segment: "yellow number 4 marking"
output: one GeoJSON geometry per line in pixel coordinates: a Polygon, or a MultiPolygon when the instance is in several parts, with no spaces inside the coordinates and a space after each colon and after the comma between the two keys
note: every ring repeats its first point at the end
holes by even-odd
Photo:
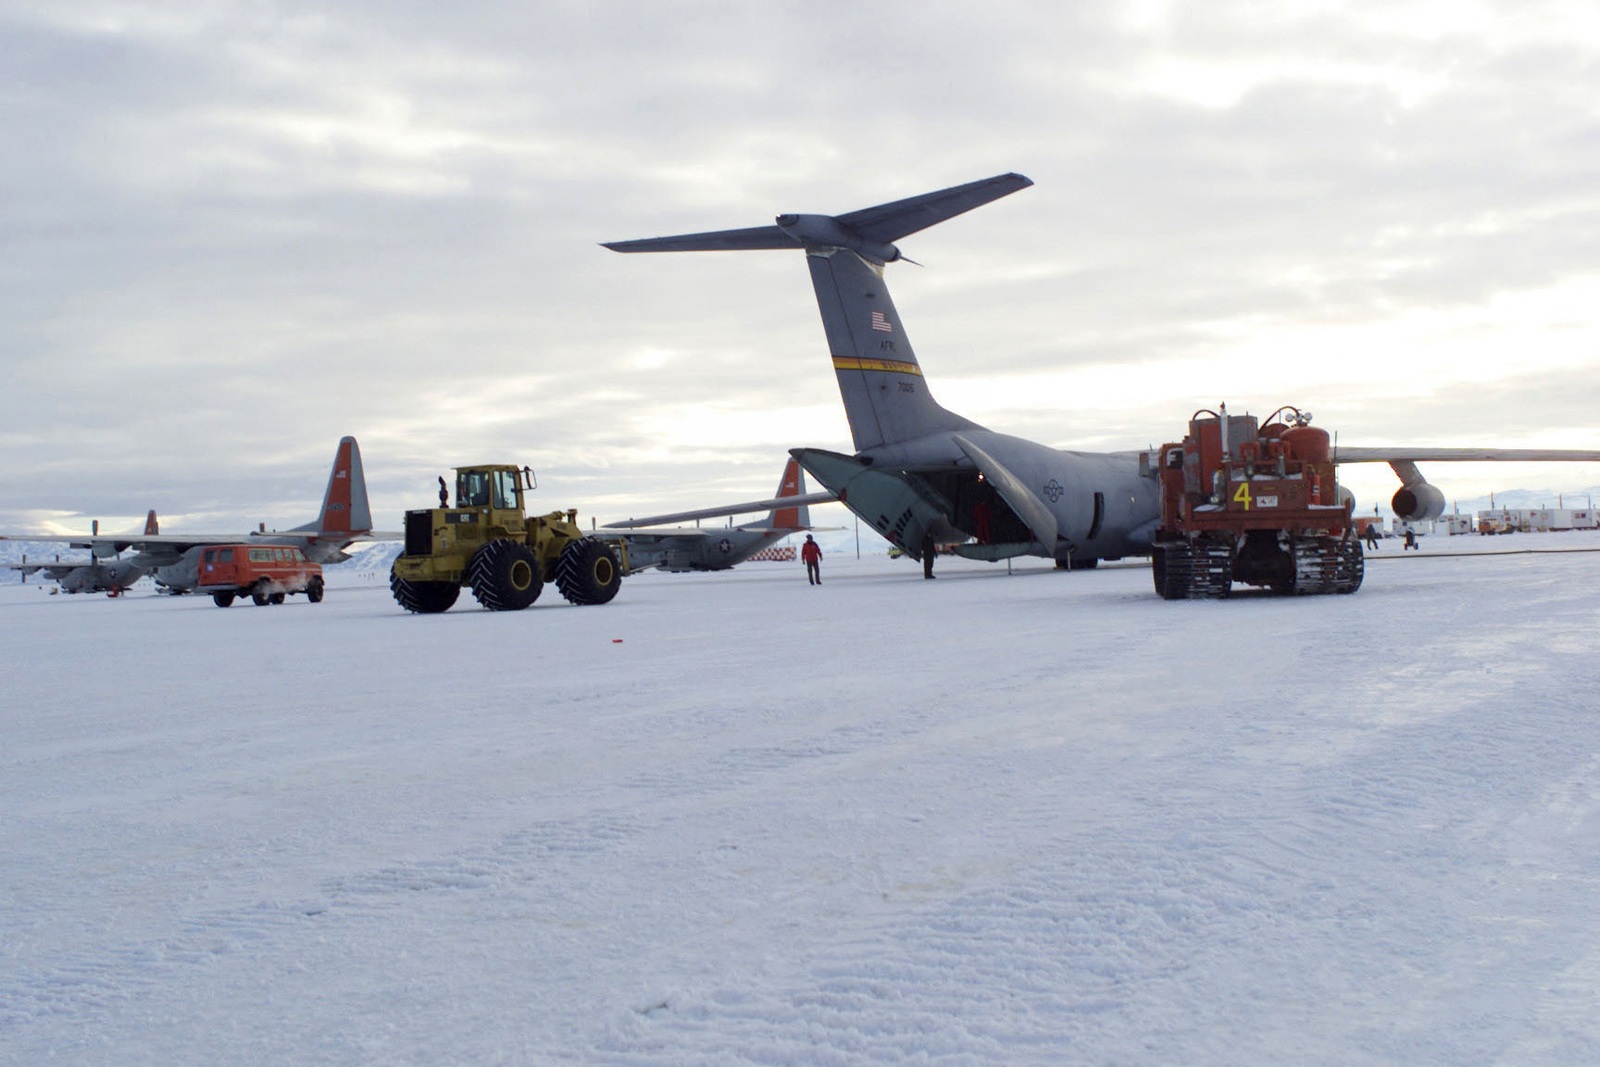
{"type": "Polygon", "coordinates": [[[1233,494],[1231,499],[1235,502],[1241,504],[1244,510],[1249,510],[1251,505],[1250,486],[1248,482],[1240,482],[1238,487],[1233,494]]]}

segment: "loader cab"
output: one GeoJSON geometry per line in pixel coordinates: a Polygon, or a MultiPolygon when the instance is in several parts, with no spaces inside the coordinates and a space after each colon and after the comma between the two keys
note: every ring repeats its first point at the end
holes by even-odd
{"type": "Polygon", "coordinates": [[[489,508],[495,510],[523,512],[523,490],[534,488],[535,483],[531,469],[508,466],[495,466],[478,468],[458,468],[456,483],[456,508],[489,508]]]}

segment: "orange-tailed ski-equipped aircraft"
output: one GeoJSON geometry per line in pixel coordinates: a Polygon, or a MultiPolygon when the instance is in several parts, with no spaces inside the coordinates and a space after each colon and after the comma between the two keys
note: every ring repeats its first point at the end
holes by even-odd
{"type": "MultiPolygon", "coordinates": [[[[59,557],[46,561],[29,561],[25,556],[22,562],[6,564],[6,568],[19,571],[25,577],[41,570],[66,593],[106,592],[113,596],[120,595],[152,569],[131,559],[122,559],[120,554],[136,535],[128,534],[127,539],[114,542],[96,541],[88,560],[63,560],[59,557]]],[[[159,525],[156,513],[153,509],[148,512],[143,533],[147,536],[159,534],[159,525]]],[[[98,534],[98,520],[94,525],[94,534],[98,534]]]]}
{"type": "Polygon", "coordinates": [[[354,437],[346,436],[340,440],[318,517],[311,522],[288,530],[241,533],[120,535],[113,537],[75,535],[55,536],[11,535],[4,539],[43,542],[59,542],[90,549],[95,556],[115,555],[132,547],[136,554],[128,561],[149,571],[158,585],[170,593],[187,593],[197,585],[199,555],[205,545],[246,542],[267,545],[298,545],[311,561],[323,564],[341,562],[350,556],[343,550],[356,541],[399,540],[402,534],[373,531],[359,447],[354,437]]]}
{"type": "Polygon", "coordinates": [[[792,534],[811,529],[808,504],[836,500],[832,493],[807,494],[803,472],[795,458],[787,461],[777,494],[772,500],[715,508],[616,522],[590,534],[604,540],[625,542],[630,566],[636,571],[654,567],[672,572],[721,570],[730,568],[792,534]],[[759,510],[770,505],[771,509],[761,522],[723,528],[694,526],[665,528],[658,525],[759,510]]]}

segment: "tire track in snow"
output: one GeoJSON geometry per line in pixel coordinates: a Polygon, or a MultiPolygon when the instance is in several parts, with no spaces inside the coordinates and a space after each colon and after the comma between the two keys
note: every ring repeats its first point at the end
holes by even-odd
{"type": "Polygon", "coordinates": [[[54,960],[48,968],[20,966],[0,978],[0,1035],[61,1013],[83,1020],[163,985],[195,980],[193,974],[230,957],[277,949],[302,933],[324,935],[335,924],[358,921],[374,913],[413,906],[417,895],[472,892],[558,881],[571,865],[616,849],[648,827],[634,817],[594,815],[568,822],[546,821],[507,834],[487,848],[393,864],[324,881],[315,892],[296,902],[267,901],[182,915],[171,934],[157,939],[119,942],[54,960]]]}

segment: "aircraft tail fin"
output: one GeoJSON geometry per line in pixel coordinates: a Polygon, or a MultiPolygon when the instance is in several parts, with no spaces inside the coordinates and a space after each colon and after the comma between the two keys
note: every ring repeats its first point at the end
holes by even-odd
{"type": "Polygon", "coordinates": [[[148,511],[144,532],[145,536],[158,536],[160,532],[159,529],[159,523],[156,511],[152,509],[148,511]]]}
{"type": "MultiPolygon", "coordinates": [[[[809,509],[807,505],[779,507],[769,512],[765,525],[774,530],[798,530],[810,527],[809,509]]],[[[804,473],[797,460],[791,457],[787,462],[775,498],[779,499],[806,495],[806,490],[804,473]]]]}
{"type": "Polygon", "coordinates": [[[1013,172],[836,216],[791,214],[779,215],[772,226],[607,243],[603,247],[625,253],[705,250],[804,249],[841,394],[858,452],[939,432],[982,428],[934,401],[882,278],[884,265],[905,258],[892,242],[1033,184],[1028,178],[1013,172]]]}
{"type": "Polygon", "coordinates": [[[325,534],[363,534],[371,531],[372,523],[359,446],[353,436],[345,436],[340,440],[325,492],[322,508],[316,521],[295,529],[314,531],[325,534]]]}

